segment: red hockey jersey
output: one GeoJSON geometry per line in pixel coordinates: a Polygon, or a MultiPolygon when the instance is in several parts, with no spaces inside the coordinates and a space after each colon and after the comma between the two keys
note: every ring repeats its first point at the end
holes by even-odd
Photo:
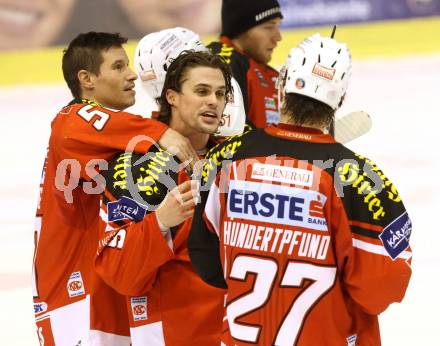
{"type": "Polygon", "coordinates": [[[224,345],[275,345],[279,346],[340,345],[380,345],[378,315],[392,303],[403,299],[411,274],[411,250],[409,243],[412,225],[395,186],[373,162],[347,149],[332,138],[315,130],[284,125],[263,130],[258,129],[230,140],[208,154],[210,161],[204,172],[204,181],[213,183],[205,186],[201,204],[196,209],[189,242],[190,257],[196,270],[206,282],[218,287],[227,287],[227,297],[223,341],[224,345]],[[217,169],[223,163],[223,169],[216,175],[217,169]]]}
{"type": "Polygon", "coordinates": [[[263,128],[272,124],[277,124],[280,119],[278,108],[278,94],[275,86],[275,82],[278,76],[278,72],[270,66],[258,63],[253,59],[241,52],[233,45],[231,40],[222,35],[219,42],[212,42],[207,46],[213,53],[222,57],[231,67],[233,73],[233,77],[236,79],[240,86],[247,116],[247,122],[251,125],[258,128],[263,128]]]}
{"type": "Polygon", "coordinates": [[[212,287],[201,280],[193,270],[189,260],[187,245],[187,239],[192,220],[188,219],[176,228],[163,232],[159,226],[154,211],[170,189],[188,179],[187,174],[183,171],[179,172],[178,164],[168,153],[152,150],[143,157],[139,155],[121,154],[111,163],[107,178],[107,188],[101,210],[102,224],[102,232],[95,264],[96,271],[108,285],[126,296],[127,309],[121,309],[121,314],[129,312],[125,317],[129,320],[132,345],[167,346],[202,346],[219,345],[223,312],[224,290],[212,287]]]}
{"type": "Polygon", "coordinates": [[[52,130],[40,188],[40,198],[37,211],[35,235],[35,248],[33,272],[33,284],[34,306],[40,339],[45,345],[69,343],[75,344],[88,337],[81,330],[76,334],[75,327],[80,324],[89,328],[88,306],[80,305],[80,311],[73,307],[71,313],[77,316],[73,319],[66,306],[78,303],[86,298],[92,290],[91,274],[98,236],[99,207],[100,193],[103,189],[103,177],[97,174],[106,168],[106,160],[110,159],[118,152],[125,150],[132,138],[138,135],[148,136],[149,140],[145,140],[135,146],[135,150],[146,152],[152,143],[159,139],[167,127],[161,123],[132,114],[107,109],[87,100],[76,100],[59,112],[52,123],[52,130]]]}

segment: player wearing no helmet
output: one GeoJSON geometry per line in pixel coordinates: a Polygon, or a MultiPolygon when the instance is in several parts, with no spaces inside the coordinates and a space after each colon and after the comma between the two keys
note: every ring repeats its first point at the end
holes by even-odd
{"type": "Polygon", "coordinates": [[[283,18],[278,0],[243,0],[239,1],[231,0],[222,0],[221,20],[222,24],[220,37],[218,41],[210,43],[208,47],[212,52],[223,57],[230,66],[233,72],[233,77],[237,80],[243,94],[248,124],[259,128],[263,128],[279,121],[279,114],[277,110],[277,95],[275,84],[278,72],[268,65],[271,59],[273,52],[281,38],[280,25],[283,18]]]}
{"type": "MultiPolygon", "coordinates": [[[[136,110],[140,113],[150,117],[152,112],[153,119],[157,116],[158,105],[156,100],[160,97],[168,68],[172,61],[178,57],[184,50],[203,51],[208,51],[201,41],[199,35],[188,29],[180,27],[175,27],[146,35],[139,42],[135,50],[134,61],[135,70],[138,75],[137,86],[138,93],[142,97],[137,97],[136,110]]],[[[232,78],[233,94],[224,111],[221,124],[216,134],[218,136],[225,137],[240,134],[243,130],[246,116],[244,108],[243,96],[240,87],[235,79],[232,78]]]]}
{"type": "MultiPolygon", "coordinates": [[[[197,34],[185,28],[177,27],[148,34],[140,40],[135,50],[134,61],[135,70],[138,77],[136,108],[131,108],[131,112],[138,112],[149,118],[153,118],[157,120],[159,107],[158,99],[161,95],[167,71],[174,60],[184,51],[202,52],[207,51],[197,34]]],[[[101,276],[94,274],[94,290],[91,296],[91,314],[90,318],[91,332],[90,340],[92,345],[128,345],[132,342],[139,345],[139,333],[130,340],[129,319],[126,306],[126,297],[120,293],[119,287],[111,282],[108,286],[101,276]],[[113,304],[108,304],[109,300],[113,304]]],[[[225,130],[241,132],[245,116],[242,110],[242,100],[239,95],[234,98],[237,111],[231,114],[239,121],[231,122],[231,126],[225,128],[225,130]]],[[[159,159],[155,156],[167,155],[166,153],[158,152],[153,148],[153,159],[159,159]]],[[[214,120],[211,131],[215,132],[218,127],[218,120],[214,120]]],[[[162,200],[168,190],[162,192],[157,194],[162,200]]],[[[198,131],[197,138],[206,138],[210,135],[203,136],[198,131]]],[[[160,122],[170,125],[170,118],[160,122]]],[[[119,275],[116,279],[121,283],[126,284],[119,275]]],[[[105,251],[103,257],[107,258],[109,251],[105,251]]],[[[234,94],[240,93],[239,89],[235,89],[234,94]]],[[[101,271],[108,272],[108,267],[101,271]]],[[[184,134],[180,128],[176,130],[184,134]]],[[[191,129],[191,126],[186,126],[186,129],[191,129]]],[[[104,206],[108,200],[104,199],[104,206]]],[[[132,308],[128,306],[128,313],[132,308]]],[[[210,334],[207,330],[204,334],[210,334]]],[[[211,147],[213,142],[209,141],[211,147]]]]}
{"type": "MultiPolygon", "coordinates": [[[[182,346],[219,345],[224,291],[205,284],[194,272],[188,257],[187,241],[195,203],[196,189],[185,170],[179,170],[175,158],[155,147],[145,156],[128,153],[123,153],[110,162],[108,175],[106,181],[107,187],[101,208],[102,230],[95,265],[96,271],[105,282],[121,294],[125,295],[128,309],[125,315],[119,315],[120,319],[128,319],[132,345],[161,346],[165,345],[182,346]]],[[[166,77],[159,101],[159,119],[189,139],[195,150],[202,156],[215,144],[211,135],[216,132],[227,100],[232,92],[229,68],[220,58],[207,52],[183,51],[167,68],[166,77]]]]}

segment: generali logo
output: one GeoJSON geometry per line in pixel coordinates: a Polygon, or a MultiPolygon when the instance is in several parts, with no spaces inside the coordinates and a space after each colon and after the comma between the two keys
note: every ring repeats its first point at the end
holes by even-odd
{"type": "Polygon", "coordinates": [[[289,167],[266,164],[255,163],[252,167],[252,178],[274,182],[278,182],[298,185],[311,187],[313,182],[313,173],[314,172],[298,168],[289,167]]]}
{"type": "Polygon", "coordinates": [[[318,63],[316,63],[313,68],[312,73],[313,74],[325,79],[329,80],[333,80],[335,73],[336,70],[332,68],[328,68],[323,66],[318,63]]]}

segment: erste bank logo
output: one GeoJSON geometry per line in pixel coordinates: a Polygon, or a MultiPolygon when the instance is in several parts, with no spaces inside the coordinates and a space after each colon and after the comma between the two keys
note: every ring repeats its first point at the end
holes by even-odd
{"type": "Polygon", "coordinates": [[[227,214],[230,219],[237,218],[283,225],[297,226],[320,231],[328,231],[326,219],[324,217],[324,207],[327,199],[326,196],[316,191],[303,189],[299,188],[238,180],[232,180],[229,186],[227,208],[227,214]]]}

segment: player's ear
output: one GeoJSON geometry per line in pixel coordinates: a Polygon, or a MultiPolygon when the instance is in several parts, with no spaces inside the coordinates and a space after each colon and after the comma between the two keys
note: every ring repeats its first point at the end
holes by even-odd
{"type": "Polygon", "coordinates": [[[90,72],[86,70],[79,70],[77,74],[77,77],[79,81],[80,86],[85,89],[93,89],[94,85],[93,79],[90,72]]]}
{"type": "Polygon", "coordinates": [[[165,94],[166,98],[167,101],[170,105],[175,106],[177,102],[178,93],[174,90],[170,89],[167,89],[165,94]]]}

